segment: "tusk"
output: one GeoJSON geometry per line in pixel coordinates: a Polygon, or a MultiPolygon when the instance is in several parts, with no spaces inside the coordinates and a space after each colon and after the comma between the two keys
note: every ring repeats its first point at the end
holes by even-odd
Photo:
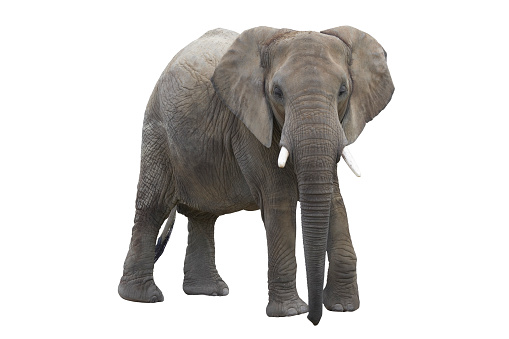
{"type": "Polygon", "coordinates": [[[347,147],[344,147],[343,149],[342,156],[348,166],[357,177],[360,177],[361,175],[360,170],[347,147]]]}
{"type": "Polygon", "coordinates": [[[278,165],[280,168],[284,168],[289,155],[289,151],[283,146],[280,151],[280,153],[278,159],[278,165]]]}

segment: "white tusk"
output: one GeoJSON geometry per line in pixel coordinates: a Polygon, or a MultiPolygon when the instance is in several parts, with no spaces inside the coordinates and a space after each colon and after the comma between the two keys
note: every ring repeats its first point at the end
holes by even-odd
{"type": "Polygon", "coordinates": [[[284,168],[289,155],[289,151],[283,146],[280,151],[280,153],[278,159],[278,165],[280,168],[284,168]]]}
{"type": "Polygon", "coordinates": [[[356,163],[347,147],[344,147],[343,149],[342,156],[346,163],[352,171],[357,177],[360,177],[361,175],[360,171],[356,163]]]}

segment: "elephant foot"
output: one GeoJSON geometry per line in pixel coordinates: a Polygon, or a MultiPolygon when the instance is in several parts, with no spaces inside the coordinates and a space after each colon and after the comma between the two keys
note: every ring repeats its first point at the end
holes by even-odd
{"type": "Polygon", "coordinates": [[[270,317],[279,317],[292,316],[300,314],[307,313],[308,311],[308,306],[300,297],[296,296],[293,300],[281,301],[269,300],[266,310],[267,315],[270,317]]]}
{"type": "Polygon", "coordinates": [[[329,311],[344,312],[350,312],[354,311],[358,309],[360,304],[359,299],[357,284],[356,282],[349,284],[344,286],[338,285],[333,288],[331,288],[328,283],[324,290],[323,301],[324,305],[329,311]]]}
{"type": "Polygon", "coordinates": [[[164,298],[162,293],[155,283],[152,276],[134,278],[123,276],[118,287],[118,293],[122,298],[130,301],[151,303],[158,302],[162,302],[164,298]]]}
{"type": "Polygon", "coordinates": [[[197,295],[220,296],[225,296],[229,294],[229,289],[226,283],[218,276],[217,278],[201,279],[194,279],[186,278],[184,279],[183,288],[184,292],[189,295],[197,295]]]}

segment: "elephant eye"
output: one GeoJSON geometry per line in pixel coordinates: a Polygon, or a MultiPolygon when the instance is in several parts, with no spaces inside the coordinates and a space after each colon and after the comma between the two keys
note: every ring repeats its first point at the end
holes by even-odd
{"type": "Polygon", "coordinates": [[[280,101],[283,99],[283,92],[279,86],[274,86],[273,91],[274,96],[280,101]]]}
{"type": "Polygon", "coordinates": [[[347,90],[346,85],[342,84],[344,85],[341,85],[339,92],[339,96],[342,96],[345,92],[346,94],[347,90]]]}

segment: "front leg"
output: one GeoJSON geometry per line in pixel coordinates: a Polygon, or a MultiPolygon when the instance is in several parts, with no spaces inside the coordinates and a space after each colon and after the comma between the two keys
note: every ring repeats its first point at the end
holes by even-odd
{"type": "Polygon", "coordinates": [[[296,269],[297,267],[295,255],[296,226],[295,222],[296,212],[296,201],[287,202],[288,196],[281,199],[267,199],[262,210],[262,214],[266,230],[268,250],[268,278],[269,302],[266,311],[268,316],[275,317],[290,316],[308,312],[308,306],[298,295],[296,288],[296,269]]]}
{"type": "Polygon", "coordinates": [[[327,309],[331,311],[353,311],[359,308],[359,300],[357,283],[356,264],[357,258],[351,240],[346,211],[337,181],[335,180],[331,210],[327,249],[327,253],[329,262],[329,267],[327,279],[327,284],[324,291],[324,304],[327,309]]]}

